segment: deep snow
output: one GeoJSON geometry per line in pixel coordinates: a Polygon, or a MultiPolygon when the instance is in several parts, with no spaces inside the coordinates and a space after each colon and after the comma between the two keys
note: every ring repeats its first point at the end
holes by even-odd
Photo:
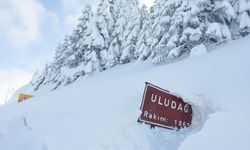
{"type": "Polygon", "coordinates": [[[81,79],[74,83],[51,92],[45,87],[36,93],[32,93],[30,85],[28,85],[17,92],[8,104],[0,107],[0,149],[7,150],[78,150],[82,149],[97,150],[102,149],[113,150],[173,150],[177,149],[186,150],[196,149],[209,150],[223,150],[221,149],[233,150],[237,149],[246,150],[250,150],[250,130],[248,126],[250,123],[250,53],[249,49],[250,43],[250,36],[218,46],[212,51],[208,48],[209,53],[198,57],[190,57],[175,63],[157,66],[153,66],[150,62],[136,62],[131,64],[119,66],[109,70],[81,79]],[[140,112],[139,109],[143,93],[144,87],[146,81],[150,82],[181,96],[194,105],[194,118],[192,126],[189,128],[180,132],[158,128],[151,130],[148,125],[140,124],[136,122],[140,112]],[[36,95],[30,100],[17,104],[17,94],[22,92],[36,95]]]}

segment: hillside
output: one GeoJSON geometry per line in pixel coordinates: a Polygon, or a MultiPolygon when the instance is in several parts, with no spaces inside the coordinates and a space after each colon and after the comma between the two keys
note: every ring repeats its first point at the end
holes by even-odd
{"type": "Polygon", "coordinates": [[[43,86],[48,86],[53,90],[72,83],[83,77],[108,70],[119,65],[130,63],[136,61],[150,61],[154,64],[163,64],[167,62],[175,61],[196,49],[205,48],[229,41],[232,39],[238,39],[244,37],[250,33],[250,0],[157,0],[149,10],[144,6],[140,7],[137,0],[103,0],[96,6],[96,11],[89,5],[85,6],[81,13],[76,26],[71,33],[67,34],[55,49],[54,58],[40,69],[33,77],[32,82],[34,91],[40,91],[43,86]]]}
{"type": "Polygon", "coordinates": [[[116,67],[107,71],[83,78],[65,87],[62,87],[54,91],[50,91],[50,88],[45,86],[40,91],[31,93],[32,89],[32,85],[28,85],[19,90],[9,103],[0,107],[0,149],[7,150],[23,149],[28,150],[70,150],[68,149],[80,150],[84,149],[95,150],[102,149],[113,150],[177,150],[175,149],[188,150],[208,149],[219,150],[223,149],[232,150],[238,149],[247,150],[250,148],[250,131],[248,128],[250,113],[249,107],[250,103],[250,54],[249,47],[250,35],[245,38],[218,46],[214,48],[208,54],[197,57],[189,57],[185,59],[174,63],[158,66],[153,66],[149,61],[128,64],[116,67]],[[139,109],[143,93],[144,87],[146,81],[150,82],[170,91],[182,96],[185,101],[189,101],[193,105],[194,111],[194,119],[190,128],[178,132],[159,128],[152,130],[146,125],[137,123],[137,119],[140,113],[139,109]],[[31,100],[20,103],[16,103],[18,93],[24,93],[33,94],[35,96],[31,100]]]}

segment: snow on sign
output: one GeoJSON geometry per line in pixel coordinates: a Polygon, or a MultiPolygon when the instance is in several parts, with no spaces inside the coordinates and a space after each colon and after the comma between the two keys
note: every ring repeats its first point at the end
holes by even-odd
{"type": "Polygon", "coordinates": [[[141,106],[141,110],[142,112],[138,120],[140,122],[144,122],[148,124],[154,125],[170,129],[178,129],[187,127],[191,125],[192,117],[192,108],[190,104],[186,103],[182,100],[182,98],[176,96],[169,93],[169,91],[165,90],[154,85],[146,82],[143,98],[141,106]]]}

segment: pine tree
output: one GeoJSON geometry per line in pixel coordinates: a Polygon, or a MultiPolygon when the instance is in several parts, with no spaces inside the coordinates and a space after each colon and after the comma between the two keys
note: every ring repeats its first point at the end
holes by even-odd
{"type": "Polygon", "coordinates": [[[230,4],[228,0],[214,0],[208,3],[205,3],[205,6],[208,7],[204,9],[208,11],[207,13],[206,11],[206,20],[208,25],[206,33],[206,36],[207,42],[212,43],[220,43],[226,40],[230,40],[231,38],[231,34],[228,26],[231,24],[233,18],[234,20],[235,16],[235,13],[233,8],[230,4]]]}
{"type": "Polygon", "coordinates": [[[120,45],[121,45],[118,40],[116,36],[115,40],[114,38],[110,45],[106,56],[106,61],[105,68],[110,68],[116,65],[117,63],[118,65],[118,58],[120,50],[120,45]]]}
{"type": "MultiPolygon", "coordinates": [[[[78,77],[86,75],[84,71],[86,63],[84,59],[85,51],[88,46],[84,45],[84,42],[87,36],[87,31],[90,21],[93,17],[93,15],[91,11],[91,7],[88,5],[82,10],[82,14],[77,25],[76,29],[74,29],[71,35],[66,35],[63,42],[59,44],[57,48],[55,53],[54,60],[50,64],[45,66],[45,70],[47,70],[47,72],[44,76],[44,73],[39,75],[38,75],[40,79],[38,83],[42,84],[51,84],[53,85],[53,89],[55,89],[61,85],[66,85],[72,82],[78,78],[78,77]]],[[[35,89],[38,89],[40,85],[35,87],[35,89]]],[[[35,78],[34,81],[35,83],[35,78]]]]}
{"type": "Polygon", "coordinates": [[[121,55],[120,62],[123,63],[127,63],[135,59],[134,52],[135,54],[135,49],[139,32],[140,32],[141,26],[141,18],[140,9],[139,9],[137,0],[127,0],[125,4],[125,10],[127,18],[127,22],[123,35],[123,39],[124,39],[121,46],[123,51],[121,55]]]}
{"type": "Polygon", "coordinates": [[[90,74],[94,72],[95,71],[101,71],[100,60],[98,57],[97,53],[93,50],[93,52],[92,50],[88,56],[87,56],[89,60],[85,68],[85,72],[88,74],[90,74]]]}
{"type": "Polygon", "coordinates": [[[59,44],[56,50],[55,57],[54,55],[54,60],[51,64],[50,66],[51,68],[51,72],[50,70],[49,74],[45,80],[45,84],[47,83],[51,83],[51,81],[54,85],[53,89],[55,89],[59,86],[65,81],[65,77],[63,72],[63,68],[66,66],[65,61],[67,58],[73,54],[71,39],[72,39],[71,37],[66,35],[62,44],[59,44]]]}
{"type": "Polygon", "coordinates": [[[153,63],[157,64],[162,62],[168,59],[173,59],[180,56],[182,53],[190,51],[193,47],[201,43],[206,42],[220,43],[226,40],[231,39],[231,34],[228,27],[228,24],[235,16],[233,9],[227,0],[211,0],[207,1],[201,0],[194,1],[184,0],[180,0],[176,1],[172,0],[166,1],[162,0],[158,0],[154,7],[154,21],[153,28],[156,30],[152,32],[153,39],[151,47],[154,56],[153,63]]]}
{"type": "Polygon", "coordinates": [[[113,1],[103,0],[102,1],[98,6],[97,9],[97,13],[96,18],[97,16],[97,26],[99,30],[101,35],[103,38],[105,42],[105,46],[101,49],[99,53],[100,57],[100,62],[103,69],[105,69],[107,61],[108,61],[107,59],[108,51],[110,44],[112,40],[112,35],[111,35],[113,31],[114,25],[115,24],[114,19],[112,12],[112,5],[114,4],[113,1]]]}
{"type": "Polygon", "coordinates": [[[41,72],[37,71],[33,76],[31,83],[33,87],[33,90],[36,91],[37,91],[42,84],[43,84],[46,77],[48,74],[49,66],[46,62],[46,64],[41,72]]]}
{"type": "Polygon", "coordinates": [[[133,54],[135,50],[135,46],[137,38],[137,34],[139,33],[140,29],[140,10],[138,10],[138,2],[135,0],[129,0],[125,1],[121,0],[112,1],[112,2],[110,6],[110,9],[114,22],[113,30],[110,30],[111,40],[107,53],[106,58],[106,63],[105,68],[109,68],[114,66],[120,62],[120,63],[124,63],[129,62],[133,57],[134,59],[133,54]]]}
{"type": "Polygon", "coordinates": [[[123,35],[127,21],[126,20],[126,14],[124,14],[123,3],[122,1],[116,1],[115,6],[116,10],[114,10],[115,14],[116,14],[115,18],[115,22],[113,30],[111,34],[112,35],[112,39],[110,47],[108,50],[108,56],[109,62],[107,65],[107,67],[111,67],[115,65],[119,62],[121,53],[122,53],[121,45],[123,41],[123,35]],[[110,63],[110,58],[112,58],[117,61],[115,61],[112,63],[110,63]]]}
{"type": "Polygon", "coordinates": [[[232,31],[233,29],[233,33],[236,30],[241,36],[245,36],[249,34],[250,32],[250,0],[233,0],[235,1],[231,1],[231,3],[234,7],[235,11],[237,15],[237,17],[235,21],[237,25],[234,25],[232,31]]]}
{"type": "Polygon", "coordinates": [[[142,60],[151,59],[154,64],[158,64],[163,63],[168,60],[175,59],[185,53],[195,52],[192,50],[202,47],[205,51],[208,44],[219,44],[231,39],[249,34],[250,30],[250,0],[156,0],[154,4],[148,11],[146,7],[139,8],[137,0],[102,0],[96,9],[96,13],[92,12],[91,6],[87,5],[83,10],[76,27],[71,34],[65,36],[64,40],[57,47],[53,61],[45,66],[42,72],[35,75],[32,81],[34,90],[38,90],[42,85],[49,84],[55,89],[62,85],[70,84],[80,77],[83,76],[108,69],[116,65],[130,62],[137,59],[142,60]]]}
{"type": "Polygon", "coordinates": [[[148,13],[147,8],[144,4],[141,9],[141,28],[140,32],[138,36],[138,40],[136,44],[135,57],[140,60],[144,60],[148,58],[151,53],[150,46],[152,40],[151,39],[151,33],[153,29],[152,30],[151,23],[151,16],[149,12],[148,13]]]}

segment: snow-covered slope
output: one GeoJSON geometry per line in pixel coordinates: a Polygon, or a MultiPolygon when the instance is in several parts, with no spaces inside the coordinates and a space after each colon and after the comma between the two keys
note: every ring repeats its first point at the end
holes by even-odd
{"type": "MultiPolygon", "coordinates": [[[[17,97],[13,97],[12,102],[0,107],[0,150],[80,150],[84,149],[91,150],[165,150],[173,150],[177,149],[186,150],[196,149],[223,150],[221,149],[233,150],[237,149],[246,150],[250,150],[250,130],[248,126],[250,123],[250,100],[250,53],[249,49],[250,43],[250,35],[237,41],[233,41],[217,48],[205,55],[197,57],[190,57],[175,63],[159,66],[154,66],[148,62],[142,62],[119,66],[101,73],[81,79],[67,86],[51,92],[45,87],[38,93],[30,93],[36,96],[30,100],[19,104],[14,101],[17,97]],[[194,108],[194,121],[190,128],[178,132],[174,131],[157,128],[153,130],[146,125],[137,123],[137,119],[140,113],[139,109],[144,88],[144,84],[146,81],[157,85],[180,95],[186,100],[193,104],[194,108]]],[[[17,94],[22,92],[29,93],[32,86],[28,85],[17,92],[17,94]]]]}

